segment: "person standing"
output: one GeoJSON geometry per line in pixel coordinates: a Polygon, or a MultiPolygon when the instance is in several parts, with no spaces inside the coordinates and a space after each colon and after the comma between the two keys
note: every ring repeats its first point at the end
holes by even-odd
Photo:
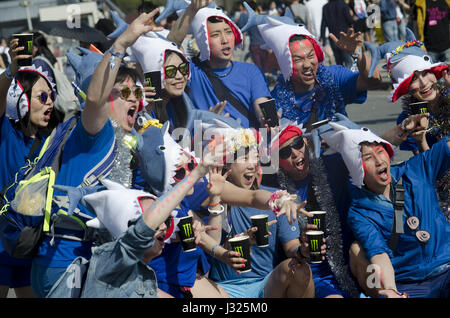
{"type": "Polygon", "coordinates": [[[430,55],[434,62],[445,62],[450,60],[450,49],[449,16],[450,0],[418,0],[415,5],[416,7],[418,39],[424,43],[428,54],[430,55]]]}

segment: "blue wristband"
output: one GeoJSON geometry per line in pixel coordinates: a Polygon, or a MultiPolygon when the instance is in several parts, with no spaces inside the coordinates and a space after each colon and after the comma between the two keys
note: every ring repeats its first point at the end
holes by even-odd
{"type": "Polygon", "coordinates": [[[214,245],[211,251],[212,256],[215,257],[215,249],[219,246],[221,245],[219,244],[215,244],[217,245],[214,245]]]}
{"type": "Polygon", "coordinates": [[[10,79],[13,79],[14,77],[11,72],[10,70],[11,64],[9,64],[4,73],[5,73],[5,76],[10,79]]]}

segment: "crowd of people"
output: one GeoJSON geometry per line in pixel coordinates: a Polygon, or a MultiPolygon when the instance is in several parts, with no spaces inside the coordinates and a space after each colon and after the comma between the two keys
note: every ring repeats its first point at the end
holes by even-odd
{"type": "Polygon", "coordinates": [[[256,1],[243,2],[234,12],[227,12],[210,0],[168,1],[161,11],[148,0],[138,8],[138,15],[129,25],[112,11],[110,21],[101,21],[109,40],[102,48],[84,45],[67,51],[68,66],[75,74],[71,90],[66,87],[44,34],[34,31],[32,65],[19,66],[29,57],[15,36],[8,40],[0,58],[4,69],[0,76],[0,184],[2,203],[0,213],[0,297],[6,297],[12,287],[17,297],[224,298],[349,298],[372,297],[401,298],[450,297],[449,132],[449,1],[351,0],[272,1],[263,6],[256,1]],[[397,122],[380,136],[352,121],[346,110],[347,104],[365,104],[369,90],[378,88],[383,78],[378,63],[384,62],[393,87],[389,100],[402,100],[397,122]],[[319,228],[310,222],[313,211],[326,211],[324,238],[319,244],[320,261],[314,260],[307,234],[319,228]],[[368,22],[372,3],[380,6],[383,40],[376,39],[368,22]],[[252,224],[252,216],[267,215],[268,244],[259,247],[256,233],[264,230],[252,224]],[[234,51],[249,39],[248,52],[253,63],[235,60],[234,51]],[[251,254],[231,248],[234,239],[249,237],[251,254]],[[395,165],[390,163],[396,151],[413,151],[411,159],[395,165]],[[195,244],[187,250],[184,235],[190,230],[195,244]],[[267,104],[272,106],[276,117],[270,117],[267,104]]]}

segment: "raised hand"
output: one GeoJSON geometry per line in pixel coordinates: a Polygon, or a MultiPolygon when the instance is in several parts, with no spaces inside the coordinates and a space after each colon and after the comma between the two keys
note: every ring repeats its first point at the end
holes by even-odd
{"type": "Polygon", "coordinates": [[[19,47],[18,44],[19,44],[19,40],[17,38],[13,38],[10,42],[8,53],[10,55],[11,61],[11,65],[10,70],[12,75],[15,76],[16,73],[19,69],[18,63],[17,61],[21,59],[25,59],[30,57],[30,55],[26,54],[20,54],[21,51],[25,49],[23,46],[19,47]]]}
{"type": "Polygon", "coordinates": [[[220,166],[216,166],[214,167],[210,167],[209,170],[209,183],[207,189],[208,193],[212,196],[219,196],[221,195],[225,185],[225,182],[227,178],[231,173],[231,169],[230,169],[223,174],[222,173],[222,167],[220,166]]]}
{"type": "Polygon", "coordinates": [[[124,50],[130,46],[135,43],[135,42],[141,35],[146,33],[150,31],[161,31],[163,27],[158,27],[153,25],[154,16],[158,13],[159,9],[155,9],[149,13],[143,13],[136,18],[121,35],[117,39],[114,44],[116,48],[120,48],[124,50]]]}
{"type": "Polygon", "coordinates": [[[360,32],[355,33],[353,28],[348,29],[348,33],[340,32],[340,38],[338,39],[334,34],[330,33],[329,36],[339,49],[341,49],[349,53],[350,54],[355,54],[357,53],[359,49],[361,49],[364,43],[362,33],[360,32]]]}

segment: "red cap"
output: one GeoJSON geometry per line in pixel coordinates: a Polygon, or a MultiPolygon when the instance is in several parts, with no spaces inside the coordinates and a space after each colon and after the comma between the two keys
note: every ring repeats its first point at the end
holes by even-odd
{"type": "Polygon", "coordinates": [[[273,143],[271,147],[271,151],[273,151],[277,149],[284,143],[288,140],[296,136],[302,136],[302,132],[301,129],[296,126],[290,125],[288,125],[280,134],[278,138],[278,142],[273,143]]]}

